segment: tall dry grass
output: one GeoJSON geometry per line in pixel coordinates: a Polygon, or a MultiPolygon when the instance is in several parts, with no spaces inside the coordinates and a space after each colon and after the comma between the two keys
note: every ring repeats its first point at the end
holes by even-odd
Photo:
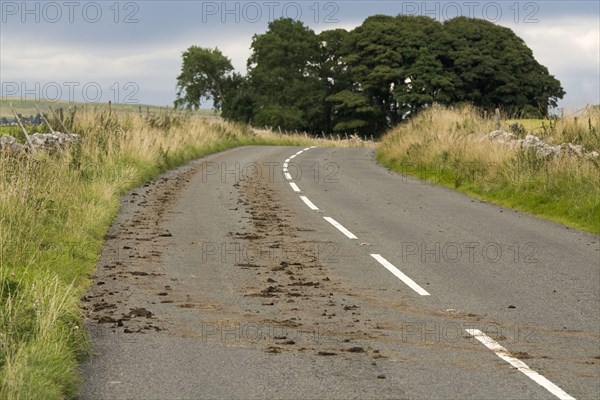
{"type": "MultiPolygon", "coordinates": [[[[385,135],[378,150],[378,159],[385,164],[401,172],[409,174],[459,190],[474,196],[600,234],[600,160],[570,155],[546,158],[538,155],[535,150],[505,145],[483,138],[488,133],[495,130],[495,121],[484,119],[478,111],[468,107],[459,109],[441,108],[435,107],[424,112],[385,135]]],[[[588,108],[583,114],[553,121],[540,136],[550,143],[558,144],[569,142],[583,145],[589,151],[598,149],[598,135],[600,131],[600,108],[588,108]]]]}

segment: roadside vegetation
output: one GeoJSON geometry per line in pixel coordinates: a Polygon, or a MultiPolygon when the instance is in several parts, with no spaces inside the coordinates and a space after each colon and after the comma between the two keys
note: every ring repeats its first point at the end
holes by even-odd
{"type": "Polygon", "coordinates": [[[0,153],[0,399],[51,399],[68,398],[76,395],[78,380],[78,361],[88,353],[88,341],[83,325],[80,298],[85,292],[101,248],[104,234],[118,211],[118,199],[120,194],[155,177],[161,172],[201,156],[241,145],[266,144],[293,145],[338,145],[342,143],[311,139],[307,136],[276,134],[268,131],[256,132],[249,127],[196,116],[176,116],[172,113],[153,114],[147,117],[136,112],[119,114],[105,110],[83,109],[75,118],[72,130],[82,136],[80,143],[67,150],[60,150],[50,153],[39,151],[33,154],[0,153]]]}
{"type": "MultiPolygon", "coordinates": [[[[473,108],[467,107],[458,109],[432,107],[409,121],[400,125],[384,136],[378,150],[378,160],[394,170],[455,189],[475,197],[539,216],[600,235],[600,158],[584,157],[566,153],[559,156],[541,156],[535,149],[507,145],[490,139],[485,136],[496,129],[495,122],[485,118],[473,108]]],[[[600,151],[600,107],[594,106],[577,115],[548,120],[514,120],[504,124],[501,129],[508,131],[510,125],[519,124],[517,136],[523,138],[528,134],[533,134],[554,145],[569,143],[582,146],[587,151],[600,151]]]]}

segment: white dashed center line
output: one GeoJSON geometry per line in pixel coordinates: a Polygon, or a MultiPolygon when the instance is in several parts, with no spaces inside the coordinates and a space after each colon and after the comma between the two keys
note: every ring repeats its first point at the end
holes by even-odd
{"type": "MultiPolygon", "coordinates": [[[[546,378],[532,369],[525,363],[511,355],[507,350],[481,331],[477,329],[466,329],[466,332],[474,337],[502,359],[553,394],[560,399],[571,400],[576,400],[546,378]]],[[[421,296],[430,296],[430,293],[423,288],[379,254],[369,254],[378,262],[399,279],[421,296]]],[[[358,239],[355,235],[331,217],[322,217],[328,222],[350,239],[358,239]]],[[[306,151],[318,147],[312,146],[299,151],[284,161],[283,168],[284,176],[288,181],[292,181],[292,177],[288,172],[288,167],[291,160],[306,151]]],[[[307,196],[299,196],[302,201],[312,210],[318,211],[319,209],[309,200],[307,196]]],[[[293,182],[288,182],[296,194],[301,192],[300,188],[293,182]]]]}
{"type": "Polygon", "coordinates": [[[420,295],[425,296],[429,296],[429,293],[410,278],[403,273],[399,270],[392,264],[379,254],[371,254],[371,256],[387,269],[393,274],[401,280],[408,286],[420,295]]]}
{"type": "Polygon", "coordinates": [[[350,239],[357,239],[357,237],[351,232],[343,226],[340,224],[334,219],[330,217],[323,217],[323,218],[335,227],[346,236],[350,239]]]}
{"type": "Polygon", "coordinates": [[[300,197],[305,204],[311,209],[316,211],[320,210],[305,196],[300,196],[300,197]]]}
{"type": "Polygon", "coordinates": [[[546,378],[530,368],[527,364],[511,355],[507,350],[491,338],[481,331],[477,329],[466,329],[466,332],[473,336],[484,345],[495,353],[502,359],[517,369],[531,379],[543,387],[551,393],[560,399],[571,400],[575,400],[575,398],[571,396],[546,378]]]}

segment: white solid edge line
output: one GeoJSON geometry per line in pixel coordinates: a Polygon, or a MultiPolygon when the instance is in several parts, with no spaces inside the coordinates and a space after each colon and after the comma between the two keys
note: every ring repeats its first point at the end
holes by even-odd
{"type": "Polygon", "coordinates": [[[392,264],[379,254],[369,254],[377,261],[408,286],[420,295],[425,296],[431,295],[424,289],[415,282],[409,277],[407,276],[399,270],[392,264]]]}
{"type": "Polygon", "coordinates": [[[491,350],[502,359],[510,364],[531,379],[560,399],[569,400],[575,400],[575,398],[569,395],[556,385],[540,374],[532,369],[522,361],[514,357],[503,347],[491,338],[481,331],[477,329],[466,329],[466,332],[473,336],[484,345],[491,350]]]}
{"type": "Polygon", "coordinates": [[[295,192],[301,192],[301,191],[297,185],[293,182],[289,182],[290,185],[295,192]]]}
{"type": "Polygon", "coordinates": [[[357,239],[357,237],[351,232],[332,218],[330,217],[322,217],[335,227],[341,232],[349,238],[352,239],[357,239]]]}
{"type": "Polygon", "coordinates": [[[287,173],[284,173],[285,178],[288,180],[292,180],[292,178],[290,174],[286,172],[287,173]]]}
{"type": "Polygon", "coordinates": [[[300,197],[305,204],[311,209],[316,211],[319,210],[306,196],[300,196],[300,197]]]}

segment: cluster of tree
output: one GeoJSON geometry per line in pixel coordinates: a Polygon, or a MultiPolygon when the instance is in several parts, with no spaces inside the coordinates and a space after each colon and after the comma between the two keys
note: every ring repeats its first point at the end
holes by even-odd
{"type": "Polygon", "coordinates": [[[531,50],[512,30],[481,20],[460,17],[443,22],[420,16],[393,16],[378,15],[367,18],[360,26],[349,32],[342,29],[324,31],[318,34],[298,21],[282,19],[271,22],[266,33],[253,36],[247,76],[235,72],[229,59],[218,50],[192,46],[184,52],[182,70],[177,79],[176,107],[199,108],[202,98],[212,98],[214,106],[225,118],[265,126],[319,133],[342,132],[378,135],[396,123],[435,103],[445,104],[470,103],[483,108],[491,109],[496,107],[529,115],[545,115],[564,94],[560,82],[536,61],[531,50]]]}

